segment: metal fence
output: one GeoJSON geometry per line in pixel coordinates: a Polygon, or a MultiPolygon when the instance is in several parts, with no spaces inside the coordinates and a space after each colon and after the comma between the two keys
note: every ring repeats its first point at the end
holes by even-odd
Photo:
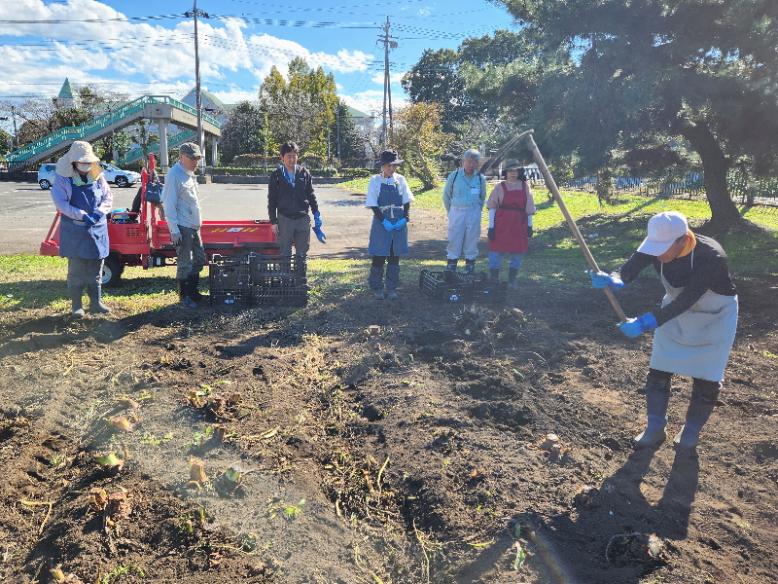
{"type": "MultiPolygon", "coordinates": [[[[659,178],[645,178],[625,176],[611,178],[611,192],[627,193],[650,197],[679,198],[695,199],[705,197],[704,177],[702,172],[691,172],[681,177],[675,176],[659,178]]],[[[778,208],[778,178],[754,178],[737,171],[731,171],[727,179],[731,196],[736,203],[748,206],[759,205],[778,208]]],[[[564,183],[564,188],[595,192],[598,182],[597,176],[585,176],[564,183]]]]}

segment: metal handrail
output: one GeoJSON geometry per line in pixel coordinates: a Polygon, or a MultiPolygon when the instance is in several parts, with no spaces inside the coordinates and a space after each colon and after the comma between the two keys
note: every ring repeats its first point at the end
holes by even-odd
{"type": "MultiPolygon", "coordinates": [[[[196,108],[168,96],[145,95],[124,104],[117,109],[96,117],[86,123],[76,126],[69,126],[61,128],[36,141],[21,147],[10,153],[5,157],[10,164],[22,162],[63,142],[81,139],[99,130],[114,124],[115,122],[136,114],[150,104],[166,104],[196,116],[197,112],[196,108]]],[[[202,119],[220,129],[222,124],[215,118],[207,114],[203,114],[202,119]]]]}

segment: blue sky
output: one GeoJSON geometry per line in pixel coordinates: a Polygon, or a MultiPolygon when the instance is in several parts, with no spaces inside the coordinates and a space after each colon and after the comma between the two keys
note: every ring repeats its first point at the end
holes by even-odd
{"type": "MultiPolygon", "coordinates": [[[[228,103],[255,98],[261,80],[274,64],[285,73],[287,61],[298,55],[334,74],[342,97],[351,105],[369,113],[380,107],[383,78],[383,50],[377,42],[378,28],[389,15],[399,47],[391,53],[394,102],[399,103],[406,99],[398,79],[416,62],[425,48],[457,47],[466,36],[478,36],[513,25],[508,11],[487,0],[394,0],[383,4],[364,0],[345,0],[341,3],[300,0],[288,4],[258,0],[199,0],[198,7],[211,14],[200,26],[202,85],[228,103]]],[[[27,95],[54,96],[66,75],[77,85],[87,85],[133,97],[145,93],[169,94],[181,98],[194,84],[194,61],[192,21],[179,16],[192,7],[191,0],[0,0],[0,100],[17,99],[27,95]],[[42,25],[40,20],[56,20],[42,25]]]]}

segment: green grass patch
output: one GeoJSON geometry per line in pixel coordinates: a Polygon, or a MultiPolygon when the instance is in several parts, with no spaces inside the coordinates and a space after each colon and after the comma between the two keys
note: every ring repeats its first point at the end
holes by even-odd
{"type": "MultiPolygon", "coordinates": [[[[19,309],[49,308],[55,311],[66,311],[70,304],[65,283],[67,275],[67,262],[65,258],[28,255],[8,255],[0,257],[0,312],[19,309]]],[[[141,267],[129,267],[124,270],[122,286],[103,289],[103,297],[109,305],[125,310],[130,314],[137,314],[161,308],[177,302],[177,293],[175,289],[175,267],[158,268],[144,271],[141,267]]]]}
{"type": "MultiPolygon", "coordinates": [[[[709,207],[704,200],[654,199],[622,195],[615,204],[600,207],[594,194],[567,191],[563,196],[571,213],[576,219],[595,258],[604,269],[617,269],[636,248],[644,236],[648,216],[663,210],[677,210],[685,214],[697,225],[709,218],[709,207]]],[[[570,234],[557,205],[548,199],[543,189],[536,189],[537,213],[534,221],[536,233],[519,276],[549,286],[572,288],[589,285],[584,272],[587,267],[577,244],[570,234]]],[[[67,269],[66,259],[28,255],[0,256],[0,314],[25,309],[47,308],[57,312],[66,312],[70,306],[65,285],[67,269]]],[[[735,230],[718,238],[730,257],[730,268],[736,280],[773,280],[778,278],[778,210],[753,208],[744,211],[745,218],[767,229],[735,230]]],[[[131,315],[165,308],[178,302],[175,287],[175,266],[145,270],[139,267],[128,267],[124,272],[122,286],[103,290],[108,305],[131,315]]],[[[365,292],[370,261],[361,259],[326,259],[310,258],[309,264],[310,303],[343,301],[365,292]]],[[[407,291],[417,286],[419,272],[422,268],[442,269],[445,261],[442,253],[440,259],[432,260],[403,259],[401,263],[401,280],[407,291]]],[[[441,210],[439,190],[422,192],[416,201],[441,210]]],[[[367,185],[367,178],[351,182],[367,185]]],[[[478,269],[487,269],[482,258],[478,269]]],[[[647,277],[655,277],[652,270],[646,270],[647,277]]]]}

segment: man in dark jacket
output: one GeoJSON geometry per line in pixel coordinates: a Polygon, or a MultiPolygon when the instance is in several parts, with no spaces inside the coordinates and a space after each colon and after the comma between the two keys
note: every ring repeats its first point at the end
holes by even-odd
{"type": "Polygon", "coordinates": [[[314,229],[320,241],[324,242],[324,237],[321,231],[322,221],[315,196],[310,173],[303,167],[297,164],[299,152],[298,146],[292,141],[282,144],[280,153],[282,162],[270,176],[268,195],[268,214],[277,236],[281,254],[285,256],[291,256],[292,244],[294,243],[296,256],[301,257],[306,255],[309,248],[311,227],[309,214],[309,209],[313,212],[314,229]]]}

